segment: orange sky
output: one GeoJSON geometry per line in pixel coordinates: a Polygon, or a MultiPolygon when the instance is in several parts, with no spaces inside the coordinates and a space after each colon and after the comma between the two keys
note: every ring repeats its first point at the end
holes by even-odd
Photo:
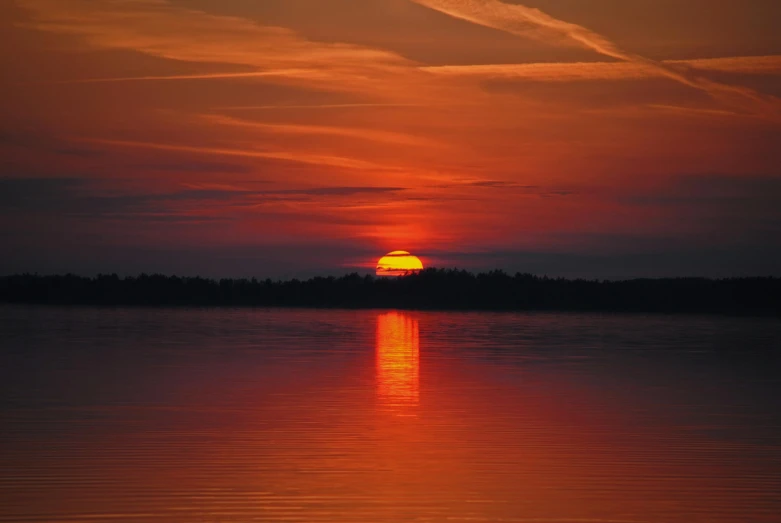
{"type": "Polygon", "coordinates": [[[0,272],[153,272],[231,276],[287,277],[372,269],[382,253],[403,248],[431,265],[593,277],[781,274],[781,43],[777,29],[781,6],[776,0],[590,0],[499,1],[495,0],[121,0],[13,0],[0,4],[0,239],[6,247],[0,272]]]}

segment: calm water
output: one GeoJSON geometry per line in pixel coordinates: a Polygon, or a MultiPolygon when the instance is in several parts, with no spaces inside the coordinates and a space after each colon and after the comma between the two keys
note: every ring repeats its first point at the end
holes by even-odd
{"type": "Polygon", "coordinates": [[[773,320],[685,317],[460,313],[405,313],[382,311],[193,310],[109,310],[0,307],[0,521],[27,522],[462,522],[781,522],[781,321],[773,320]]]}

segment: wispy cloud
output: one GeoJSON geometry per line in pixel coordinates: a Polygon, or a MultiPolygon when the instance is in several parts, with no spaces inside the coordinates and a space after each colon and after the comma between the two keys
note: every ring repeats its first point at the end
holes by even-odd
{"type": "Polygon", "coordinates": [[[294,31],[280,27],[260,25],[244,18],[211,14],[196,10],[178,7],[165,0],[133,0],[98,2],[87,0],[17,0],[18,4],[30,10],[33,16],[32,26],[38,29],[81,36],[96,46],[139,50],[156,56],[192,62],[244,65],[270,69],[289,69],[292,65],[305,67],[316,65],[330,67],[340,64],[344,66],[377,64],[377,66],[404,63],[404,59],[394,53],[350,44],[313,42],[298,36],[294,31]]]}
{"type": "Polygon", "coordinates": [[[326,110],[333,109],[341,110],[342,109],[360,109],[410,107],[424,107],[429,104],[399,103],[344,103],[340,104],[293,104],[236,106],[216,107],[215,110],[224,111],[260,111],[277,110],[322,109],[326,110]]]}
{"type": "MultiPolygon", "coordinates": [[[[421,69],[427,72],[445,76],[462,76],[493,79],[517,79],[546,82],[561,82],[609,80],[639,80],[666,77],[656,69],[648,68],[643,64],[632,62],[551,62],[545,63],[461,65],[427,66],[421,69]]],[[[682,60],[667,60],[660,62],[669,67],[687,67],[693,71],[712,72],[746,75],[768,75],[781,76],[781,55],[756,56],[682,60]]]]}
{"type": "Polygon", "coordinates": [[[700,76],[688,68],[656,61],[635,53],[624,50],[608,38],[585,27],[556,18],[538,9],[518,4],[507,4],[497,0],[411,0],[417,3],[460,19],[520,36],[549,41],[553,43],[569,42],[611,58],[631,63],[688,86],[705,92],[722,102],[778,118],[781,105],[777,99],[744,86],[726,84],[700,76]]]}
{"type": "Polygon", "coordinates": [[[276,69],[278,70],[246,72],[225,73],[184,74],[182,75],[154,75],[126,77],[89,78],[59,81],[53,83],[70,84],[111,83],[116,83],[150,81],[169,81],[202,80],[247,79],[284,77],[289,78],[315,78],[319,76],[316,70],[308,69],[276,69]]]}
{"type": "MultiPolygon", "coordinates": [[[[457,77],[470,77],[478,79],[518,79],[548,82],[561,82],[610,80],[638,80],[669,77],[657,68],[649,68],[645,63],[631,62],[537,62],[539,63],[416,66],[415,70],[440,76],[457,77]]],[[[284,78],[316,81],[323,78],[322,70],[301,68],[262,71],[168,75],[154,75],[122,77],[85,78],[53,82],[60,84],[90,84],[159,81],[163,82],[172,81],[258,79],[284,78]]],[[[764,75],[781,76],[781,55],[728,57],[685,60],[665,60],[658,63],[673,68],[685,68],[693,72],[712,72],[745,75],[764,75]]],[[[385,107],[415,107],[428,106],[432,104],[396,103],[348,103],[344,104],[231,106],[218,108],[225,111],[370,108],[385,107]]]]}
{"type": "Polygon", "coordinates": [[[85,82],[120,82],[150,80],[171,80],[261,77],[296,83],[307,83],[311,88],[366,92],[373,90],[378,93],[405,92],[397,90],[397,85],[384,81],[388,74],[413,71],[412,62],[393,52],[358,45],[311,41],[286,28],[262,25],[240,17],[222,16],[176,6],[165,0],[132,0],[97,2],[86,0],[16,0],[30,15],[29,26],[38,30],[79,36],[95,47],[133,50],[157,57],[194,63],[230,65],[257,70],[248,71],[162,76],[140,76],[136,78],[97,78],[81,80],[85,82]]]}
{"type": "MultiPolygon", "coordinates": [[[[485,95],[474,82],[446,82],[443,76],[457,76],[478,80],[495,77],[551,81],[666,77],[709,94],[727,105],[749,112],[778,117],[781,105],[777,99],[744,86],[727,84],[709,79],[703,73],[711,71],[747,74],[778,74],[779,57],[724,58],[715,60],[655,61],[623,49],[604,36],[579,25],[557,19],[538,9],[492,0],[411,0],[417,3],[470,22],[556,45],[576,45],[620,61],[616,63],[536,64],[507,64],[460,66],[426,66],[391,51],[360,45],[309,40],[287,28],[260,24],[245,18],[212,14],[178,6],[166,0],[129,0],[105,2],[86,0],[16,0],[30,15],[27,25],[38,30],[78,36],[95,47],[132,50],[161,58],[207,65],[233,66],[243,70],[171,75],[147,75],[69,80],[65,83],[103,83],[157,81],[260,80],[296,85],[311,89],[357,94],[367,100],[402,105],[427,105],[451,100],[477,102],[485,95]]],[[[322,108],[367,107],[375,105],[357,103],[316,106],[322,108]]],[[[256,109],[286,108],[266,105],[256,109]]]]}
{"type": "Polygon", "coordinates": [[[186,185],[161,192],[152,192],[124,187],[121,180],[111,183],[89,178],[0,178],[0,214],[25,212],[40,213],[56,213],[73,217],[109,217],[113,219],[159,220],[172,221],[214,220],[220,212],[242,209],[246,211],[281,202],[324,202],[359,196],[385,198],[406,191],[406,187],[378,186],[321,186],[287,189],[269,189],[257,190],[234,186],[213,185],[195,186],[186,185]]]}
{"type": "Polygon", "coordinates": [[[342,168],[375,171],[383,171],[394,170],[393,167],[353,158],[325,155],[310,154],[301,152],[296,153],[283,151],[265,151],[219,147],[182,145],[126,140],[112,140],[92,138],[82,138],[81,141],[117,147],[150,149],[155,150],[171,151],[210,155],[234,157],[259,158],[342,168]]]}
{"type": "Polygon", "coordinates": [[[444,145],[430,138],[390,131],[375,129],[332,126],[319,125],[287,124],[269,123],[240,119],[219,115],[202,115],[201,119],[214,124],[254,129],[260,132],[296,135],[321,135],[342,137],[359,140],[365,140],[410,146],[439,147],[444,145]]]}
{"type": "MultiPolygon", "coordinates": [[[[577,190],[545,186],[524,184],[510,181],[489,179],[471,180],[463,179],[465,180],[454,180],[448,183],[440,184],[429,186],[432,189],[436,189],[455,190],[461,192],[467,192],[472,195],[478,190],[487,190],[506,195],[512,195],[513,197],[526,196],[545,198],[573,196],[577,194],[577,190]]],[[[440,199],[452,201],[462,200],[460,198],[440,195],[440,199]]]]}
{"type": "Polygon", "coordinates": [[[332,186],[330,187],[321,187],[302,189],[290,189],[271,191],[266,191],[262,194],[295,195],[322,196],[352,196],[360,194],[374,194],[395,193],[407,190],[403,187],[371,186],[332,186]]]}

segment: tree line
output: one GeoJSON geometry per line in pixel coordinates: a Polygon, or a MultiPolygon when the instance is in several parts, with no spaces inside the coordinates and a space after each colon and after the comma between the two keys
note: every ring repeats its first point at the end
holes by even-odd
{"type": "Polygon", "coordinates": [[[619,281],[552,278],[519,273],[511,275],[499,270],[477,274],[455,269],[428,269],[399,278],[382,278],[354,273],[339,277],[316,277],[306,280],[214,279],[147,274],[131,277],[120,277],[115,274],[86,277],[74,275],[41,275],[25,274],[0,277],[0,302],[11,303],[65,305],[128,306],[260,306],[496,310],[673,312],[781,315],[781,278],[769,277],[718,279],[693,278],[639,279],[619,281]]]}

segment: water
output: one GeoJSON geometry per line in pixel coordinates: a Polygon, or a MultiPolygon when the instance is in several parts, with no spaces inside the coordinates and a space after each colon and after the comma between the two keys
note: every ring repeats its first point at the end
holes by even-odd
{"type": "Polygon", "coordinates": [[[111,310],[2,307],[0,311],[0,521],[7,522],[460,522],[781,522],[781,369],[777,354],[781,346],[781,321],[699,317],[284,310],[111,310]]]}

